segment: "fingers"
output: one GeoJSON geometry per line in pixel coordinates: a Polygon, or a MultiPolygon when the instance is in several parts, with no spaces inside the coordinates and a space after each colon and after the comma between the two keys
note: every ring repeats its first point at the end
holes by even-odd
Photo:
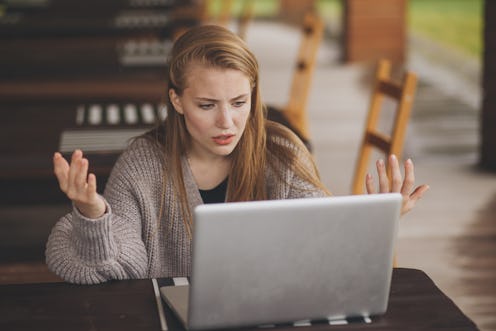
{"type": "Polygon", "coordinates": [[[92,173],[91,172],[88,176],[88,184],[87,189],[90,194],[95,193],[96,195],[97,185],[96,180],[96,176],[92,173]]]}
{"type": "Polygon", "coordinates": [[[366,188],[368,194],[375,194],[376,192],[374,187],[374,183],[372,175],[369,173],[367,173],[366,176],[365,180],[366,188]]]}
{"type": "Polygon", "coordinates": [[[66,192],[68,184],[68,180],[69,166],[68,162],[64,159],[60,153],[56,152],[53,157],[54,173],[59,183],[60,189],[64,192],[66,192]]]}
{"type": "Polygon", "coordinates": [[[54,153],[54,171],[59,181],[60,188],[71,200],[76,201],[87,202],[93,200],[96,194],[96,176],[93,174],[88,175],[89,163],[87,159],[83,158],[83,154],[81,150],[76,150],[72,153],[70,166],[60,153],[54,153]]]}
{"type": "Polygon", "coordinates": [[[412,190],[414,187],[415,180],[414,171],[414,167],[413,163],[411,159],[407,159],[404,164],[405,173],[405,177],[400,191],[402,195],[409,195],[412,190]]]}
{"type": "Polygon", "coordinates": [[[88,160],[83,158],[81,158],[78,162],[77,166],[78,166],[79,170],[80,171],[76,173],[75,180],[75,185],[80,189],[82,189],[86,188],[87,184],[88,164],[88,160]]]}
{"type": "MultiPolygon", "coordinates": [[[[376,162],[377,171],[379,179],[379,193],[397,192],[401,193],[404,199],[404,208],[403,212],[410,210],[415,204],[416,200],[420,199],[429,188],[429,185],[421,185],[415,188],[415,183],[414,166],[411,159],[407,159],[404,163],[404,180],[402,176],[399,162],[396,156],[392,154],[388,159],[388,164],[391,176],[391,182],[388,178],[384,161],[380,159],[376,162]]],[[[369,174],[366,174],[365,182],[367,193],[372,194],[376,193],[373,177],[369,174]]]]}
{"type": "Polygon", "coordinates": [[[424,184],[419,186],[409,195],[407,199],[404,199],[403,206],[402,205],[401,215],[403,215],[413,209],[417,201],[422,198],[423,194],[430,188],[429,186],[424,184]]]}
{"type": "Polygon", "coordinates": [[[379,178],[379,192],[381,193],[385,193],[389,192],[389,180],[387,176],[386,169],[384,161],[381,159],[376,162],[376,166],[379,178]]]}
{"type": "Polygon", "coordinates": [[[390,191],[393,192],[400,192],[402,185],[402,177],[397,157],[393,154],[390,154],[388,162],[391,175],[391,187],[390,191]]]}
{"type": "Polygon", "coordinates": [[[410,199],[416,201],[422,198],[423,194],[429,190],[430,188],[428,185],[424,184],[419,186],[410,194],[410,199]]]}
{"type": "Polygon", "coordinates": [[[81,161],[83,157],[83,152],[77,149],[72,154],[71,160],[71,164],[69,168],[69,180],[68,187],[66,192],[70,199],[74,199],[77,195],[78,190],[79,192],[78,181],[79,175],[81,171],[81,165],[82,167],[81,161]]]}

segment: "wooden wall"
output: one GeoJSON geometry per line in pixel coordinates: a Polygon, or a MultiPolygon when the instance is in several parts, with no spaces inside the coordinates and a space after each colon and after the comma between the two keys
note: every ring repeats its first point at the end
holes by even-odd
{"type": "Polygon", "coordinates": [[[405,60],[406,44],[406,20],[407,0],[344,0],[343,40],[344,62],[374,62],[381,58],[387,58],[396,63],[403,64],[405,60]]]}
{"type": "Polygon", "coordinates": [[[298,26],[302,24],[304,15],[306,12],[315,10],[315,0],[279,0],[279,18],[283,21],[293,24],[298,25],[298,26]]]}
{"type": "Polygon", "coordinates": [[[496,1],[485,1],[484,25],[485,23],[484,34],[483,75],[483,100],[481,118],[481,139],[480,162],[483,167],[496,172],[496,19],[496,1]]]}

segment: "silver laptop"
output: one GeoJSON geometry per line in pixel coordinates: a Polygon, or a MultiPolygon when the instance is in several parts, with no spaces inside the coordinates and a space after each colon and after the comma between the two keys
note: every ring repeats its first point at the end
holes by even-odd
{"type": "Polygon", "coordinates": [[[189,285],[161,287],[161,296],[177,315],[188,330],[250,326],[284,323],[306,320],[339,319],[361,316],[365,317],[383,314],[387,308],[392,268],[394,240],[397,230],[402,198],[399,193],[382,194],[215,204],[197,206],[194,212],[194,225],[191,281],[189,285]]]}

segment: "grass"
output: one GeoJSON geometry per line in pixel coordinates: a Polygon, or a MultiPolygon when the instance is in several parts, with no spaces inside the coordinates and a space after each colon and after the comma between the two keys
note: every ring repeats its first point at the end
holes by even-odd
{"type": "MultiPolygon", "coordinates": [[[[267,17],[268,18],[273,17],[277,14],[278,8],[278,1],[274,0],[251,0],[256,2],[253,8],[253,16],[259,18],[267,17]]],[[[209,13],[214,17],[220,11],[221,5],[222,0],[213,0],[209,9],[209,13]]],[[[234,0],[232,6],[232,10],[233,14],[237,16],[241,13],[243,5],[244,0],[234,0]]]]}
{"type": "Polygon", "coordinates": [[[321,16],[327,21],[333,20],[337,20],[341,23],[342,11],[342,6],[340,1],[338,0],[318,0],[317,3],[317,8],[321,16]]]}
{"type": "Polygon", "coordinates": [[[482,39],[483,19],[483,0],[409,0],[408,23],[410,32],[423,36],[438,42],[446,46],[455,48],[472,57],[480,57],[483,45],[482,39]]]}
{"type": "MultiPolygon", "coordinates": [[[[279,0],[250,0],[255,2],[253,16],[259,18],[268,18],[276,16],[278,12],[279,4],[279,0]]],[[[335,18],[340,16],[341,10],[340,0],[317,0],[317,7],[319,11],[324,17],[329,18],[335,18]]],[[[239,15],[241,12],[244,0],[234,0],[233,3],[232,10],[235,15],[239,15]]],[[[221,2],[222,0],[215,0],[211,2],[211,7],[209,8],[209,12],[214,15],[220,10],[221,2]]]]}

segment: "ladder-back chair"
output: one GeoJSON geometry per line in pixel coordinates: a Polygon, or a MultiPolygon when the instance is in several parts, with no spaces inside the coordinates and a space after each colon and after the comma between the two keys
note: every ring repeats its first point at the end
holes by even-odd
{"type": "Polygon", "coordinates": [[[203,0],[201,4],[201,21],[205,24],[213,24],[220,25],[227,28],[230,22],[232,14],[233,0],[216,0],[218,1],[210,0],[203,0]],[[217,3],[218,5],[217,11],[215,15],[211,15],[210,11],[217,3]]]}
{"type": "MultiPolygon", "coordinates": [[[[229,23],[231,18],[231,13],[233,2],[233,0],[199,0],[194,8],[188,12],[190,18],[195,18],[198,22],[198,23],[203,25],[212,24],[219,25],[228,28],[229,23]],[[214,6],[217,11],[214,16],[211,13],[211,11],[214,6]],[[217,8],[216,4],[219,3],[218,8],[217,8]]],[[[176,40],[190,28],[188,27],[180,27],[174,31],[172,38],[174,42],[176,40]]],[[[184,13],[179,17],[184,18],[185,14],[184,13]]]]}
{"type": "MultiPolygon", "coordinates": [[[[400,84],[391,79],[391,65],[389,61],[384,59],[379,61],[378,67],[376,72],[375,81],[371,98],[368,115],[365,127],[365,132],[362,141],[355,170],[352,187],[352,194],[360,194],[364,193],[365,181],[366,174],[368,170],[371,153],[374,147],[384,153],[386,157],[391,154],[395,154],[400,161],[401,159],[406,131],[414,98],[417,82],[417,76],[412,72],[406,71],[400,84]],[[387,134],[380,132],[377,127],[385,96],[395,102],[395,113],[393,125],[391,132],[387,134]]],[[[390,176],[389,169],[388,176],[390,176]]]]}
{"type": "Polygon", "coordinates": [[[268,106],[268,118],[289,126],[309,147],[309,140],[310,136],[308,127],[307,110],[307,106],[318,50],[322,39],[324,28],[324,21],[316,14],[311,12],[305,15],[303,23],[302,35],[295,67],[291,84],[288,102],[284,108],[280,109],[268,106]]]}
{"type": "Polygon", "coordinates": [[[244,0],[238,22],[238,35],[244,40],[246,40],[247,29],[250,22],[253,16],[254,9],[254,5],[255,1],[253,0],[244,0]]]}
{"type": "Polygon", "coordinates": [[[220,11],[217,16],[216,23],[225,27],[228,27],[231,19],[232,15],[233,0],[221,0],[221,4],[220,11]]]}

